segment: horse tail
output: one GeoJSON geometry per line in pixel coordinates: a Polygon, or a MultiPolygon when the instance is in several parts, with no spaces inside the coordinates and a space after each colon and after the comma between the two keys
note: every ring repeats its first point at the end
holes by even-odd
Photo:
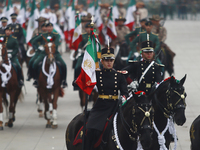
{"type": "Polygon", "coordinates": [[[23,91],[21,91],[18,98],[21,103],[24,99],[24,95],[23,91]]]}
{"type": "Polygon", "coordinates": [[[59,92],[59,96],[62,97],[63,97],[65,93],[64,94],[64,89],[60,87],[59,92]]]}

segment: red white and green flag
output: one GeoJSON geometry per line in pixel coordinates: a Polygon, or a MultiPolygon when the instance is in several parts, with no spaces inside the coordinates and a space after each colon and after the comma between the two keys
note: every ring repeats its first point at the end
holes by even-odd
{"type": "Polygon", "coordinates": [[[76,15],[76,25],[73,36],[72,40],[72,44],[76,52],[77,49],[78,50],[79,43],[82,41],[82,27],[81,20],[78,13],[76,15]]]}
{"type": "Polygon", "coordinates": [[[102,21],[100,13],[99,0],[97,0],[96,3],[95,12],[95,16],[94,21],[95,21],[97,26],[100,32],[101,30],[102,32],[103,26],[103,21],[102,21]]]}
{"type": "Polygon", "coordinates": [[[89,6],[87,12],[91,14],[93,17],[95,14],[95,9],[94,0],[90,0],[89,6]]]}
{"type": "Polygon", "coordinates": [[[81,67],[81,72],[76,81],[76,83],[86,94],[90,95],[93,89],[96,84],[96,75],[95,68],[96,70],[95,63],[96,59],[94,49],[95,44],[94,46],[90,37],[88,40],[88,41],[85,53],[84,54],[84,55],[81,67]]]}
{"type": "Polygon", "coordinates": [[[26,5],[25,0],[21,0],[21,5],[19,14],[21,17],[21,22],[20,22],[22,27],[25,28],[26,17],[25,13],[26,15],[26,5]]]}
{"type": "Polygon", "coordinates": [[[13,6],[12,5],[12,1],[10,0],[6,0],[6,6],[4,8],[4,13],[3,11],[4,15],[8,18],[8,23],[12,22],[11,21],[10,16],[13,12],[14,14],[13,6]]]}
{"type": "MultiPolygon", "coordinates": [[[[112,12],[114,20],[114,22],[116,18],[117,20],[119,17],[119,12],[116,4],[116,0],[114,0],[113,3],[113,7],[112,12]]],[[[117,25],[116,21],[115,24],[116,25],[117,25]]]]}
{"type": "Polygon", "coordinates": [[[38,22],[37,24],[36,18],[37,20],[39,16],[39,12],[36,8],[35,0],[32,1],[31,9],[31,13],[29,19],[28,26],[27,27],[27,31],[26,42],[29,42],[32,36],[34,30],[38,27],[38,22]]]}
{"type": "Polygon", "coordinates": [[[136,9],[135,0],[131,0],[129,5],[128,8],[126,16],[126,20],[125,24],[128,28],[129,27],[130,30],[132,31],[134,23],[134,18],[133,13],[136,9]]]}
{"type": "Polygon", "coordinates": [[[107,26],[107,35],[113,40],[117,37],[117,33],[116,30],[113,16],[113,12],[112,9],[114,8],[111,7],[109,16],[107,26]]]}

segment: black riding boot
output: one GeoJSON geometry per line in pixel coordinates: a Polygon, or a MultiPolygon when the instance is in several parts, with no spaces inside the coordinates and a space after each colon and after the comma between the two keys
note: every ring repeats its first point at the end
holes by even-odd
{"type": "Polygon", "coordinates": [[[30,81],[32,79],[33,75],[32,71],[30,71],[34,69],[33,68],[29,66],[27,74],[27,78],[26,81],[30,81]]]}
{"type": "Polygon", "coordinates": [[[85,150],[94,150],[94,146],[101,134],[101,131],[99,131],[95,129],[88,129],[87,132],[86,140],[85,145],[85,150]]]}
{"type": "Polygon", "coordinates": [[[33,85],[36,89],[38,86],[38,82],[40,70],[40,67],[38,65],[39,68],[36,70],[34,70],[34,77],[35,81],[34,81],[33,85]]]}
{"type": "Polygon", "coordinates": [[[17,71],[17,75],[19,87],[22,87],[24,84],[24,78],[22,72],[21,67],[16,65],[17,71]]]}
{"type": "Polygon", "coordinates": [[[69,85],[66,83],[66,79],[67,69],[64,65],[62,67],[61,65],[62,71],[61,84],[62,88],[65,88],[69,85]]]}

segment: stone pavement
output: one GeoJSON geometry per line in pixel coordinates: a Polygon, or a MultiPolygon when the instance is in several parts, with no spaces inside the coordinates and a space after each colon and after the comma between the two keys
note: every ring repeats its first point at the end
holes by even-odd
{"type": "MultiPolygon", "coordinates": [[[[66,150],[65,141],[65,131],[68,124],[72,118],[76,115],[82,111],[79,104],[78,92],[74,92],[71,84],[73,79],[73,71],[71,68],[72,64],[69,58],[69,53],[64,53],[63,57],[67,64],[68,68],[68,77],[67,79],[69,87],[65,89],[65,94],[64,98],[59,98],[58,103],[58,129],[46,129],[45,126],[46,122],[44,118],[40,118],[38,117],[36,101],[36,89],[32,86],[32,82],[25,82],[27,91],[27,94],[24,95],[24,101],[18,103],[16,109],[16,120],[14,124],[13,128],[4,127],[4,131],[0,131],[0,150],[66,150]]],[[[200,22],[194,21],[168,21],[164,24],[167,29],[168,33],[167,41],[166,42],[176,54],[175,61],[175,77],[180,80],[187,73],[187,78],[185,84],[187,95],[186,101],[187,105],[186,112],[187,122],[181,127],[176,127],[178,138],[178,143],[177,150],[190,150],[189,129],[192,122],[200,113],[200,105],[198,92],[200,91],[200,81],[198,80],[200,71],[200,43],[200,33],[199,29],[200,25],[200,22]]],[[[24,64],[23,71],[24,69],[24,76],[28,72],[24,64]]],[[[6,122],[6,117],[4,112],[4,117],[6,122]]]]}

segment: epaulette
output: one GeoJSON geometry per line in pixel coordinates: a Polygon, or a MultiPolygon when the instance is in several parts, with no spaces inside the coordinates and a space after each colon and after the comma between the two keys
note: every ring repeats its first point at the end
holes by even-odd
{"type": "Polygon", "coordinates": [[[158,34],[152,32],[152,34],[158,36],[158,34]]]}
{"type": "Polygon", "coordinates": [[[143,31],[138,33],[142,34],[140,33],[146,33],[146,31],[143,31]]]}
{"type": "Polygon", "coordinates": [[[128,62],[132,63],[135,62],[139,62],[135,60],[130,60],[128,62]]]}
{"type": "Polygon", "coordinates": [[[86,32],[84,33],[81,34],[83,35],[84,34],[88,34],[86,32]]]}
{"type": "Polygon", "coordinates": [[[53,32],[55,34],[59,34],[57,32],[53,32]]]}
{"type": "Polygon", "coordinates": [[[139,27],[134,27],[137,28],[141,28],[139,27]]]}
{"type": "Polygon", "coordinates": [[[95,71],[102,71],[100,70],[102,69],[99,68],[95,69],[95,71]]]}
{"type": "Polygon", "coordinates": [[[155,64],[161,67],[164,67],[166,65],[160,64],[159,64],[155,62],[155,64]]]}
{"type": "Polygon", "coordinates": [[[13,36],[12,37],[16,39],[18,38],[14,36],[13,36]]]}
{"type": "Polygon", "coordinates": [[[117,72],[123,74],[128,74],[128,71],[125,70],[121,71],[118,70],[117,72]]]}

